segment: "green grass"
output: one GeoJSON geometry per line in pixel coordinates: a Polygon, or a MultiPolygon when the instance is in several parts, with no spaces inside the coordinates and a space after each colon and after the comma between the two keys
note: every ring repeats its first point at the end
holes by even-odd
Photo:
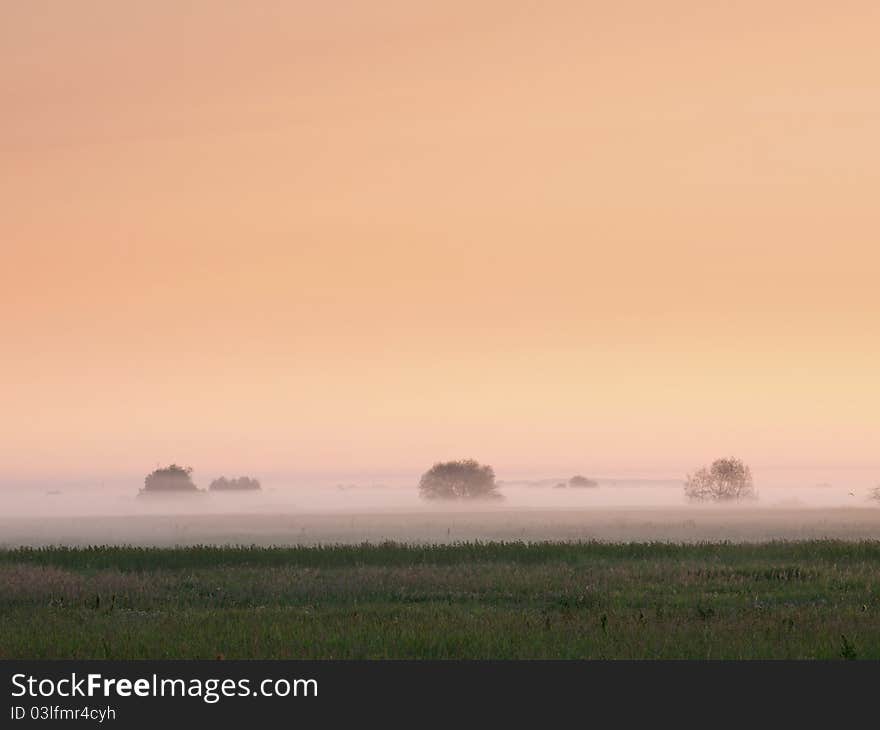
{"type": "Polygon", "coordinates": [[[880,542],[815,541],[791,543],[739,544],[479,543],[421,546],[394,544],[275,548],[198,547],[169,549],[121,547],[20,549],[0,551],[0,658],[537,658],[880,658],[880,542]]]}

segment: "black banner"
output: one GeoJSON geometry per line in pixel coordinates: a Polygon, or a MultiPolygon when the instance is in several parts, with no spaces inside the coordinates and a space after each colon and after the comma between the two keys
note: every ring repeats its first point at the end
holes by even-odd
{"type": "Polygon", "coordinates": [[[873,662],[649,662],[501,661],[5,661],[0,662],[5,703],[0,726],[18,727],[70,722],[126,728],[153,727],[162,722],[172,728],[192,721],[202,727],[264,721],[294,723],[380,722],[397,726],[438,722],[470,727],[479,722],[520,722],[613,721],[620,723],[695,720],[739,719],[744,722],[791,721],[794,717],[835,720],[870,708],[880,674],[880,664],[873,662]]]}

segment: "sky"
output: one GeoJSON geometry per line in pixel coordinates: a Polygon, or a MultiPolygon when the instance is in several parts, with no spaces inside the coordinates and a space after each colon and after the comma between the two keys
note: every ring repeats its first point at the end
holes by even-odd
{"type": "Polygon", "coordinates": [[[0,312],[0,479],[137,473],[171,461],[227,473],[418,473],[440,459],[472,457],[494,465],[499,475],[565,469],[608,474],[623,470],[688,470],[721,455],[737,454],[755,467],[880,468],[880,289],[880,142],[880,5],[872,1],[696,1],[342,0],[331,2],[1,0],[0,5],[0,312]]]}

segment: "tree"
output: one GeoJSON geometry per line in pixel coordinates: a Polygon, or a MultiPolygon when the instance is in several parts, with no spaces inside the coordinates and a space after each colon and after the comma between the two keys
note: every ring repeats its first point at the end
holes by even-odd
{"type": "Polygon", "coordinates": [[[421,477],[419,484],[420,495],[427,499],[499,499],[503,498],[497,489],[494,472],[491,466],[483,465],[472,459],[435,463],[432,468],[421,477]]]}
{"type": "Polygon", "coordinates": [[[260,482],[256,479],[243,476],[236,478],[228,479],[222,475],[220,478],[213,480],[209,486],[209,491],[253,491],[261,489],[260,482]]]}
{"type": "Polygon", "coordinates": [[[191,477],[192,467],[182,467],[172,463],[169,467],[155,469],[145,478],[144,487],[141,493],[198,492],[200,491],[193,482],[191,477]]]}
{"type": "Polygon", "coordinates": [[[585,477],[581,475],[575,475],[569,479],[569,487],[591,488],[598,487],[598,483],[594,480],[585,477]]]}
{"type": "Polygon", "coordinates": [[[756,494],[750,470],[741,460],[734,458],[722,458],[714,461],[709,468],[702,468],[687,477],[684,486],[686,497],[692,501],[736,501],[744,499],[755,498],[756,494]]]}

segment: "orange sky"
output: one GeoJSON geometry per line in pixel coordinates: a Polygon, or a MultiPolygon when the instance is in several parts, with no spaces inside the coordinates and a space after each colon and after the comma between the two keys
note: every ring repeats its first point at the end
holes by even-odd
{"type": "Polygon", "coordinates": [[[472,456],[494,464],[500,474],[560,466],[609,473],[617,469],[683,469],[732,452],[757,465],[880,466],[880,247],[880,6],[876,2],[752,1],[712,4],[695,0],[524,3],[515,0],[129,3],[8,1],[0,5],[0,222],[2,322],[0,476],[137,471],[171,460],[220,471],[418,471],[438,458],[472,456]]]}

